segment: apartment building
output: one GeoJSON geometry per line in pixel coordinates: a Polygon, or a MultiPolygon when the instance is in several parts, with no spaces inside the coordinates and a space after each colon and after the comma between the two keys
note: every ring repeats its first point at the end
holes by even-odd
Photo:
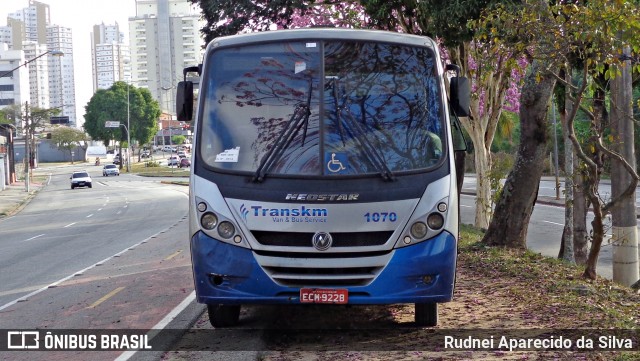
{"type": "Polygon", "coordinates": [[[102,24],[94,25],[91,37],[93,84],[93,89],[94,93],[99,89],[108,89],[115,81],[127,81],[131,79],[130,68],[130,63],[129,46],[124,43],[124,32],[121,31],[118,23],[111,25],[102,24]]]}
{"type": "Polygon", "coordinates": [[[204,43],[199,31],[202,26],[199,13],[195,7],[187,0],[136,0],[136,16],[129,19],[129,41],[131,57],[131,81],[134,86],[147,88],[159,103],[163,112],[175,113],[175,88],[178,82],[182,80],[183,68],[199,64],[202,60],[204,43]]]}
{"type": "Polygon", "coordinates": [[[25,62],[29,62],[26,66],[29,76],[29,96],[20,95],[15,98],[29,99],[31,106],[46,108],[59,108],[64,116],[69,117],[69,125],[76,126],[75,91],[72,38],[71,29],[50,23],[50,5],[34,0],[29,0],[28,7],[17,10],[7,15],[7,25],[0,27],[0,43],[7,44],[8,50],[23,51],[25,62]],[[63,52],[65,56],[59,57],[50,55],[40,56],[50,51],[63,52]]]}

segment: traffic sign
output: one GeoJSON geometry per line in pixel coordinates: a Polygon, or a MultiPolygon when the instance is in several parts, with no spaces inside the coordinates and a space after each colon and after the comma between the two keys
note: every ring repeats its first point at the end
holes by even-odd
{"type": "Polygon", "coordinates": [[[69,116],[51,116],[50,119],[50,124],[69,124],[70,120],[69,121],[69,116]]]}
{"type": "Polygon", "coordinates": [[[120,122],[116,121],[106,121],[105,123],[105,127],[112,128],[118,128],[120,126],[120,122]]]}

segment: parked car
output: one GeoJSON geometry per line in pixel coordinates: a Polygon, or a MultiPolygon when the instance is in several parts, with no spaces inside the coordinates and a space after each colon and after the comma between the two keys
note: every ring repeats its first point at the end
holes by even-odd
{"type": "Polygon", "coordinates": [[[186,152],[184,151],[179,150],[178,152],[177,150],[177,155],[181,158],[186,158],[187,156],[186,152]]]}
{"type": "Polygon", "coordinates": [[[176,155],[171,155],[167,160],[167,162],[168,166],[179,165],[180,161],[180,157],[179,157],[176,155]]]}
{"type": "Polygon", "coordinates": [[[141,152],[141,158],[149,158],[151,155],[149,151],[147,150],[145,150],[141,152]]]}
{"type": "Polygon", "coordinates": [[[119,154],[116,154],[113,159],[113,164],[118,165],[116,164],[120,164],[120,158],[119,154]]]}
{"type": "Polygon", "coordinates": [[[120,174],[119,169],[116,164],[108,164],[103,167],[103,176],[115,175],[119,176],[120,174]]]}
{"type": "Polygon", "coordinates": [[[191,164],[189,159],[185,157],[186,158],[181,158],[179,163],[178,166],[179,168],[190,167],[191,164]]]}
{"type": "Polygon", "coordinates": [[[175,150],[176,149],[168,145],[166,145],[161,149],[165,152],[174,152],[175,150]]]}
{"type": "Polygon", "coordinates": [[[73,189],[77,187],[85,187],[92,188],[92,180],[88,172],[84,171],[75,171],[77,172],[73,172],[72,176],[70,177],[71,181],[71,189],[73,189]]]}

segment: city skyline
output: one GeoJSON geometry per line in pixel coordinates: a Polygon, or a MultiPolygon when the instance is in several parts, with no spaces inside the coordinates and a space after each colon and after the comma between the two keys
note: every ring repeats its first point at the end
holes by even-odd
{"type": "MultiPolygon", "coordinates": [[[[83,119],[85,112],[84,107],[93,95],[92,74],[91,45],[91,33],[93,26],[101,23],[110,24],[118,23],[125,31],[125,42],[128,42],[128,18],[136,16],[136,0],[117,0],[118,6],[114,6],[113,2],[107,2],[96,0],[84,0],[80,2],[73,2],[66,0],[42,0],[38,2],[49,5],[51,24],[71,28],[72,32],[76,101],[75,108],[79,125],[83,123],[83,119]]],[[[29,6],[29,0],[0,2],[0,26],[6,26],[6,20],[8,15],[29,6]]]]}

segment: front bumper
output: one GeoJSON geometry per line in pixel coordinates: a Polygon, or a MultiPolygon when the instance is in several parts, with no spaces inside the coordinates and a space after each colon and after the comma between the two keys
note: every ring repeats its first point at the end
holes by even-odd
{"type": "MultiPolygon", "coordinates": [[[[445,302],[452,300],[454,285],[457,254],[457,245],[454,236],[447,232],[443,232],[431,239],[412,246],[392,250],[392,257],[379,275],[369,285],[344,287],[327,285],[326,288],[348,288],[350,304],[379,304],[445,302]],[[431,280],[425,283],[425,276],[431,280]]],[[[231,245],[209,237],[202,232],[198,232],[191,238],[191,249],[195,287],[198,302],[208,304],[271,304],[300,303],[299,296],[300,288],[283,286],[273,281],[257,262],[252,250],[231,245]]]]}

